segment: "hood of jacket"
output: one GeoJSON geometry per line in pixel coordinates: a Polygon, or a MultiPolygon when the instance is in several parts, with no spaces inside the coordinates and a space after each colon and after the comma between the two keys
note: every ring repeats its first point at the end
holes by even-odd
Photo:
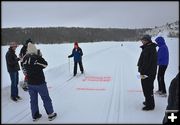
{"type": "Polygon", "coordinates": [[[166,45],[165,42],[164,38],[160,36],[161,37],[157,37],[155,40],[158,46],[160,47],[164,45],[166,45]]]}

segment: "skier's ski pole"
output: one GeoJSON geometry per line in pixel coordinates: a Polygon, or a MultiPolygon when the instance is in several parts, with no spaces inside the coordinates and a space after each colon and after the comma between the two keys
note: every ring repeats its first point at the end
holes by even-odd
{"type": "Polygon", "coordinates": [[[68,58],[68,62],[69,68],[69,75],[70,73],[70,58],[68,58]]]}

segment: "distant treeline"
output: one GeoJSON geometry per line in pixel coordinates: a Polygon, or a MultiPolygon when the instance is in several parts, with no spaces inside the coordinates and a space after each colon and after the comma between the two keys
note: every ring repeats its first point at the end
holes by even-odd
{"type": "Polygon", "coordinates": [[[49,27],[47,28],[2,28],[1,31],[1,43],[2,45],[6,45],[13,41],[15,41],[21,44],[29,38],[36,43],[50,44],[55,43],[66,43],[73,42],[76,40],[79,42],[89,42],[108,41],[131,41],[138,40],[147,30],[151,30],[149,28],[143,29],[128,29],[108,28],[84,28],[74,27],[70,28],[64,27],[49,27]]]}

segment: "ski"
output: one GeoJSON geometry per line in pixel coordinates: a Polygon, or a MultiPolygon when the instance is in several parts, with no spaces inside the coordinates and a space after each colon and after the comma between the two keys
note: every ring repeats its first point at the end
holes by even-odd
{"type": "Polygon", "coordinates": [[[82,75],[86,76],[84,75],[86,74],[77,74],[76,76],[72,76],[68,79],[65,81],[67,82],[73,79],[73,78],[77,78],[81,76],[82,75]]]}
{"type": "Polygon", "coordinates": [[[67,82],[74,78],[74,76],[71,77],[65,81],[67,82]]]}

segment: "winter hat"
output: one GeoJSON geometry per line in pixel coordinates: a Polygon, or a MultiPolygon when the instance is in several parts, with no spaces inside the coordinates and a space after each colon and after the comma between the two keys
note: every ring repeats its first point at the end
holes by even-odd
{"type": "Polygon", "coordinates": [[[76,41],[75,40],[74,45],[77,45],[78,47],[78,42],[76,41]]]}
{"type": "Polygon", "coordinates": [[[151,37],[150,35],[145,35],[140,39],[143,40],[147,41],[152,42],[151,37]]]}
{"type": "Polygon", "coordinates": [[[29,42],[32,43],[32,41],[30,38],[28,39],[24,42],[25,47],[26,46],[27,46],[29,42]]]}
{"type": "Polygon", "coordinates": [[[10,45],[10,47],[18,47],[17,43],[15,42],[11,42],[10,45]]]}
{"type": "Polygon", "coordinates": [[[28,43],[27,50],[27,54],[36,54],[37,56],[38,52],[38,51],[35,45],[31,43],[28,43]]]}

